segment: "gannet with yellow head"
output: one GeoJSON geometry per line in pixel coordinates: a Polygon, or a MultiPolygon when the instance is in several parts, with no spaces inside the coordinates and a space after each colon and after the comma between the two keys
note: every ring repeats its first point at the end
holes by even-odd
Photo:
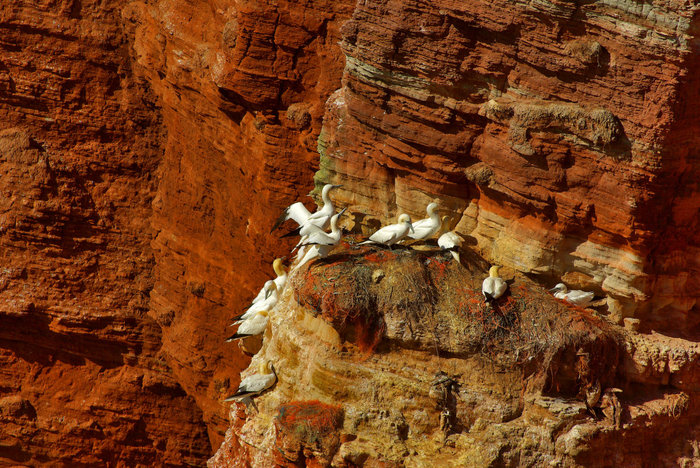
{"type": "Polygon", "coordinates": [[[450,218],[447,216],[443,216],[441,229],[445,232],[437,239],[438,246],[443,250],[449,251],[457,262],[460,262],[459,250],[463,244],[463,240],[455,231],[449,231],[449,226],[450,218]]]}
{"type": "Polygon", "coordinates": [[[492,301],[502,296],[505,292],[507,288],[507,283],[497,275],[501,266],[494,266],[489,269],[489,276],[482,282],[482,292],[487,301],[492,301]]]}

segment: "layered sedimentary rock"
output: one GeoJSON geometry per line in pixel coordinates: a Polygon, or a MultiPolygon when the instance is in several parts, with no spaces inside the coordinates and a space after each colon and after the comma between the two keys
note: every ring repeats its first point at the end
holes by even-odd
{"type": "Polygon", "coordinates": [[[347,58],[343,85],[327,103],[326,121],[319,142],[322,169],[317,178],[345,183],[340,199],[353,210],[384,220],[404,210],[420,218],[427,200],[440,199],[460,232],[474,236],[480,252],[488,259],[549,281],[561,277],[574,286],[584,286],[608,295],[611,319],[621,322],[624,317],[640,317],[643,328],[693,335],[700,322],[697,275],[699,258],[698,136],[699,110],[690,103],[698,91],[697,20],[694,7],[678,2],[639,3],[622,1],[580,3],[554,2],[395,2],[371,1],[358,4],[351,20],[343,26],[342,48],[347,58]]]}
{"type": "MultiPolygon", "coordinates": [[[[270,260],[286,253],[290,244],[267,233],[281,207],[308,194],[318,165],[317,184],[332,180],[346,184],[337,200],[352,211],[357,230],[374,228],[404,209],[418,219],[427,201],[437,198],[459,232],[470,236],[479,255],[547,282],[561,275],[567,283],[608,295],[607,319],[666,334],[634,335],[620,346],[622,375],[651,389],[654,398],[643,397],[652,433],[686,430],[667,422],[695,414],[697,385],[695,334],[698,326],[698,140],[696,12],[682,3],[453,2],[205,1],[9,1],[0,6],[0,175],[0,357],[0,464],[202,464],[223,439],[230,414],[221,399],[234,390],[249,359],[236,347],[222,344],[228,322],[271,274],[270,260]]],[[[290,439],[280,445],[286,455],[313,450],[314,436],[324,441],[319,455],[364,436],[345,427],[353,407],[326,385],[311,400],[281,381],[286,396],[264,406],[284,434],[300,430],[309,440],[290,439]],[[298,427],[299,418],[308,418],[313,431],[298,427]]],[[[245,425],[244,410],[235,407],[226,443],[235,447],[245,425]]],[[[369,353],[371,341],[359,355],[377,368],[400,365],[369,353]]],[[[613,449],[606,436],[596,436],[597,452],[603,460],[613,449]]],[[[666,453],[678,460],[699,456],[680,446],[666,453]]],[[[403,359],[425,359],[425,341],[403,359]]],[[[626,439],[658,437],[637,429],[625,432],[626,439]]],[[[355,355],[321,355],[337,363],[355,355]]],[[[621,403],[630,407],[631,389],[625,388],[621,403]]],[[[313,319],[311,324],[333,336],[333,330],[313,319]]],[[[567,452],[546,448],[543,457],[567,452]]],[[[439,421],[436,407],[425,418],[439,421]]]]}
{"type": "Polygon", "coordinates": [[[486,270],[474,254],[467,256],[464,266],[456,263],[449,254],[411,251],[381,252],[344,245],[329,257],[297,272],[274,315],[262,349],[254,361],[269,361],[275,364],[279,381],[273,388],[256,399],[256,409],[240,403],[231,409],[231,430],[210,466],[472,466],[664,466],[692,466],[697,461],[698,381],[696,371],[700,357],[698,344],[631,333],[593,313],[558,301],[527,279],[511,281],[507,296],[491,307],[481,299],[480,284],[486,270]]]}

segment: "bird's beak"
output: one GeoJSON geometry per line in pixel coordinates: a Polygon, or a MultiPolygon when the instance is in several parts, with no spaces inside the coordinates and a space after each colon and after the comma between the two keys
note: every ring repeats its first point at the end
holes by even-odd
{"type": "Polygon", "coordinates": [[[547,291],[552,292],[558,291],[557,290],[557,288],[555,287],[553,288],[552,288],[547,291]]]}
{"type": "Polygon", "coordinates": [[[409,225],[410,231],[415,233],[414,228],[413,229],[412,223],[409,222],[409,225]]]}
{"type": "Polygon", "coordinates": [[[267,290],[265,295],[265,299],[266,299],[270,296],[271,292],[271,290],[267,290]]]}
{"type": "Polygon", "coordinates": [[[343,208],[338,214],[338,218],[340,218],[345,211],[346,211],[347,207],[343,208]]]}
{"type": "Polygon", "coordinates": [[[338,185],[332,185],[331,188],[339,188],[343,186],[342,184],[338,185]]]}

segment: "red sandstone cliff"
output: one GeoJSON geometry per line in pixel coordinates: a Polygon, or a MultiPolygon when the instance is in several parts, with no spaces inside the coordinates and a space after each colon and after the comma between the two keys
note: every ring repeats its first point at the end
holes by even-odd
{"type": "MultiPolygon", "coordinates": [[[[625,318],[639,318],[641,328],[691,340],[647,347],[644,334],[633,339],[643,356],[634,368],[642,383],[687,393],[696,408],[698,372],[683,368],[681,383],[677,383],[679,355],[693,354],[700,324],[698,269],[699,143],[697,21],[695,9],[680,2],[456,2],[202,1],[134,1],[59,0],[51,2],[9,0],[0,5],[0,351],[0,464],[200,464],[218,448],[229,425],[229,411],[220,400],[234,389],[249,360],[236,347],[222,344],[229,319],[270,274],[269,262],[288,249],[267,232],[280,208],[309,192],[316,168],[318,181],[343,181],[339,202],[373,217],[357,221],[368,226],[404,210],[419,216],[427,199],[440,198],[460,232],[473,236],[479,254],[546,282],[558,276],[609,295],[607,318],[618,324],[625,318]]],[[[343,405],[327,396],[324,405],[343,405]]],[[[684,455],[687,447],[668,454],[684,455]]]]}

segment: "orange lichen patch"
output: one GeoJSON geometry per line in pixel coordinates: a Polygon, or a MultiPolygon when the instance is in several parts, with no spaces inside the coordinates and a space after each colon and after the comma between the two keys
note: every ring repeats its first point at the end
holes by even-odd
{"type": "Polygon", "coordinates": [[[313,444],[329,435],[334,433],[343,425],[344,413],[342,407],[323,403],[317,400],[309,401],[294,401],[280,407],[275,422],[278,430],[294,436],[303,443],[308,445],[313,444]]]}

